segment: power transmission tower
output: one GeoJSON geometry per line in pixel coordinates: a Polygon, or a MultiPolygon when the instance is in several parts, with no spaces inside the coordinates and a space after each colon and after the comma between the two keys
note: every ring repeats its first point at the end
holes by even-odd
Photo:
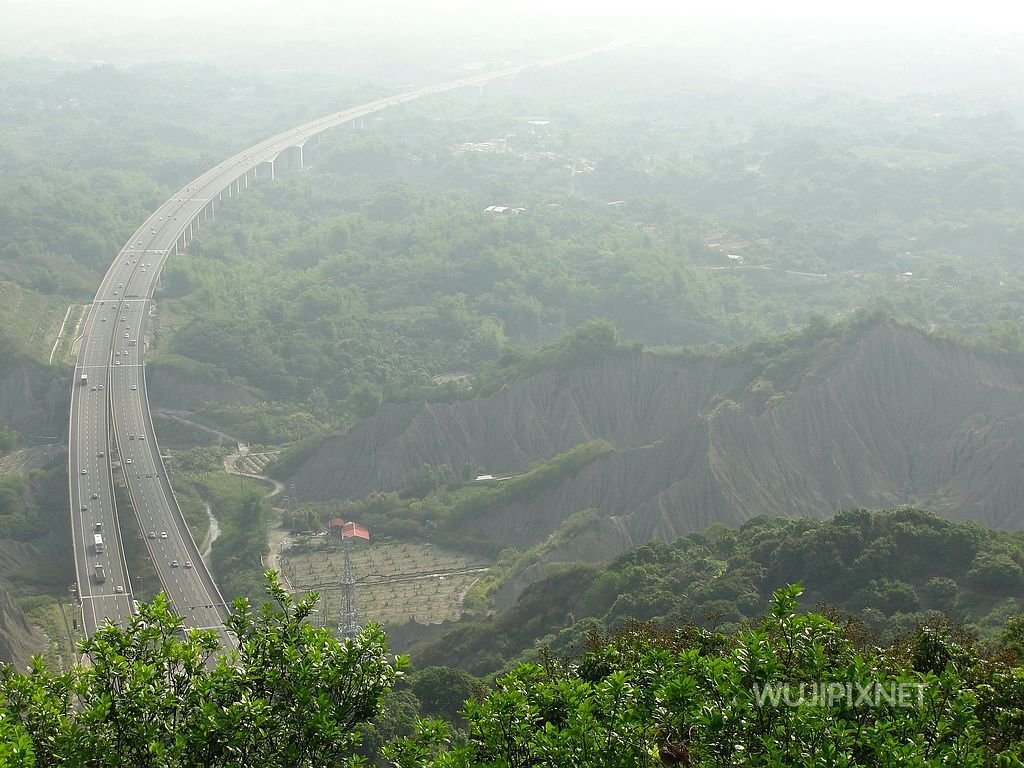
{"type": "Polygon", "coordinates": [[[351,538],[345,537],[343,541],[343,548],[344,558],[341,585],[342,602],[338,628],[339,634],[343,637],[354,637],[360,631],[355,595],[355,580],[351,560],[351,538]]]}

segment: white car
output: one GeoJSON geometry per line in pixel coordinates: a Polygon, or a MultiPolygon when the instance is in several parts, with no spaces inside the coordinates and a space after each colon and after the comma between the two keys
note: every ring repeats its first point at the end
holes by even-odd
{"type": "Polygon", "coordinates": [[[133,462],[134,461],[130,458],[127,458],[126,461],[127,464],[132,464],[133,462]]]}
{"type": "Polygon", "coordinates": [[[137,385],[133,384],[130,388],[132,391],[136,391],[137,389],[137,385]]]}
{"type": "Polygon", "coordinates": [[[85,475],[87,474],[87,469],[83,468],[80,470],[80,474],[85,475]]]}
{"type": "Polygon", "coordinates": [[[161,539],[167,539],[169,534],[165,531],[161,531],[160,536],[161,539]]]}
{"type": "Polygon", "coordinates": [[[115,593],[116,593],[120,594],[124,592],[124,589],[122,585],[116,585],[115,588],[115,593]]]}

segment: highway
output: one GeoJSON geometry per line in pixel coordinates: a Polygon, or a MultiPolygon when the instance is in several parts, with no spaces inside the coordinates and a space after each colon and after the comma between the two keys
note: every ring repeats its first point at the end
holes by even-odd
{"type": "Polygon", "coordinates": [[[226,647],[231,643],[223,627],[227,609],[186,525],[172,491],[153,430],[146,390],[144,362],[146,323],[165,258],[187,247],[201,225],[213,217],[220,201],[238,194],[258,179],[274,179],[281,164],[303,167],[305,145],[326,130],[344,125],[385,108],[426,96],[516,75],[528,67],[552,66],[621,47],[628,42],[620,39],[605,46],[536,63],[511,67],[402,93],[329,115],[273,136],[233,156],[189,182],[153,212],[125,244],[109,268],[83,318],[74,377],[69,420],[69,492],[76,575],[85,631],[91,636],[106,618],[122,625],[132,616],[134,596],[120,536],[141,536],[175,612],[184,618],[186,626],[215,628],[222,633],[226,647]],[[113,489],[115,476],[121,476],[135,512],[115,507],[113,489]],[[96,552],[95,535],[103,537],[103,551],[96,552]],[[104,581],[97,580],[96,565],[103,565],[104,581]]]}

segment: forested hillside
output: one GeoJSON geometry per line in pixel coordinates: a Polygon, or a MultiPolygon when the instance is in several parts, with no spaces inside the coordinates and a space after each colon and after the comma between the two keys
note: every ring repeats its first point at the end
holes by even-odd
{"type": "Polygon", "coordinates": [[[827,521],[757,517],[734,530],[718,524],[667,543],[657,540],[629,550],[605,565],[559,564],[548,577],[528,587],[510,607],[486,618],[465,621],[435,639],[415,644],[410,652],[419,664],[457,666],[479,675],[493,672],[515,659],[532,660],[542,645],[559,655],[578,652],[590,631],[606,632],[623,627],[631,620],[651,620],[666,628],[690,624],[727,631],[763,614],[778,584],[802,583],[805,603],[858,616],[863,632],[887,642],[939,614],[990,639],[1024,609],[1021,601],[1024,569],[1024,538],[1021,534],[996,532],[972,522],[954,523],[916,508],[877,511],[857,510],[842,511],[827,521]]]}

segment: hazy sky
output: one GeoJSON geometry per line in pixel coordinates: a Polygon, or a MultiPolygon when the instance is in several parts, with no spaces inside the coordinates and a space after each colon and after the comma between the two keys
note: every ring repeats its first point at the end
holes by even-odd
{"type": "MultiPolygon", "coordinates": [[[[664,47],[701,45],[728,58],[751,59],[750,44],[781,48],[813,44],[815,57],[851,54],[851,44],[870,37],[862,27],[896,29],[882,34],[886,47],[863,54],[857,66],[870,69],[876,59],[889,59],[912,75],[921,59],[906,60],[912,38],[928,38],[936,30],[944,39],[938,51],[991,31],[1004,38],[992,48],[1024,51],[1024,3],[1001,0],[709,0],[346,0],[0,0],[0,56],[28,56],[70,61],[100,61],[128,66],[147,61],[202,61],[232,68],[344,71],[364,76],[379,64],[407,61],[419,68],[455,66],[460,56],[475,61],[492,56],[514,59],[570,52],[622,33],[640,45],[652,44],[664,47]],[[731,47],[740,28],[729,22],[741,22],[748,42],[731,47]],[[830,25],[836,32],[835,37],[822,29],[830,25]]],[[[1017,66],[1000,60],[993,67],[1017,66]]]]}
{"type": "Polygon", "coordinates": [[[332,16],[393,17],[397,14],[440,14],[632,17],[666,16],[699,18],[764,19],[854,22],[877,24],[922,24],[961,25],[999,30],[1024,30],[1024,13],[1013,0],[853,0],[849,2],[834,0],[659,0],[513,0],[509,2],[457,0],[296,0],[181,0],[170,2],[149,0],[0,0],[0,17],[8,22],[24,16],[46,18],[55,7],[76,15],[91,13],[97,16],[124,15],[137,17],[172,16],[207,16],[211,14],[242,14],[254,18],[289,18],[294,21],[303,16],[332,16]]]}

